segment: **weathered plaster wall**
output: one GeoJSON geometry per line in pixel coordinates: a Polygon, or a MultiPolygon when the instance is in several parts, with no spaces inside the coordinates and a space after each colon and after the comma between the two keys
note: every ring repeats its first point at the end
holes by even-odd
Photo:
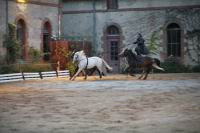
{"type": "MultiPolygon", "coordinates": [[[[41,49],[42,37],[41,39],[43,25],[44,21],[49,20],[50,23],[52,28],[52,34],[58,34],[58,8],[56,5],[58,4],[58,0],[42,0],[38,1],[34,1],[36,2],[28,1],[31,3],[23,4],[17,3],[14,1],[9,1],[8,4],[8,22],[11,23],[15,23],[16,25],[16,20],[20,18],[23,18],[26,24],[27,30],[27,42],[26,42],[28,47],[32,47],[31,46],[40,50],[41,49]]],[[[0,0],[0,20],[1,26],[0,31],[0,51],[4,51],[0,53],[0,54],[5,55],[5,49],[2,48],[3,36],[3,34],[5,34],[6,17],[5,13],[5,9],[6,5],[4,0],[0,0]]]]}
{"type": "MultiPolygon", "coordinates": [[[[69,35],[72,33],[75,35],[83,35],[96,37],[96,44],[94,47],[97,55],[102,55],[104,51],[102,47],[105,42],[103,33],[106,28],[110,25],[115,24],[119,25],[122,31],[122,37],[121,35],[122,42],[121,46],[124,46],[128,44],[132,44],[135,40],[138,32],[142,33],[146,41],[147,46],[150,43],[149,40],[154,32],[155,33],[157,48],[157,53],[156,57],[160,58],[162,60],[166,59],[166,47],[167,43],[166,36],[166,28],[169,23],[176,23],[180,25],[181,29],[181,35],[182,51],[183,55],[182,55],[181,59],[184,64],[194,65],[195,63],[189,59],[187,51],[185,50],[189,40],[192,40],[187,37],[187,32],[196,29],[200,29],[199,22],[200,22],[199,15],[200,14],[199,9],[184,8],[180,8],[180,10],[175,9],[166,9],[161,7],[166,7],[181,6],[179,7],[188,6],[192,6],[200,4],[200,1],[196,0],[186,1],[188,0],[180,1],[176,1],[168,0],[164,1],[154,0],[139,0],[127,1],[119,0],[119,9],[125,8],[130,9],[139,8],[143,8],[143,10],[135,11],[137,10],[116,11],[118,10],[110,11],[106,11],[102,12],[100,11],[95,13],[96,23],[95,29],[96,33],[94,36],[93,31],[93,13],[81,13],[81,12],[74,14],[63,14],[63,21],[64,35],[69,35]],[[158,7],[162,9],[156,10],[152,10],[151,7],[158,7]],[[195,24],[191,22],[198,22],[195,24]]],[[[106,9],[105,1],[96,1],[96,9],[106,9]]],[[[82,7],[87,7],[86,5],[93,3],[83,2],[78,3],[87,4],[82,7]]],[[[194,44],[189,45],[195,45],[198,44],[193,41],[194,44]]],[[[76,11],[76,8],[73,8],[73,11],[76,11]]],[[[193,51],[189,53],[194,53],[193,51]]]]}
{"type": "Polygon", "coordinates": [[[195,65],[200,64],[200,8],[195,8],[197,9],[180,9],[168,10],[167,12],[167,16],[169,20],[179,20],[181,24],[183,32],[183,52],[184,58],[183,56],[183,61],[185,64],[186,65],[191,65],[191,64],[195,65]]]}
{"type": "Polygon", "coordinates": [[[92,14],[71,14],[69,15],[64,15],[62,19],[63,20],[62,23],[62,30],[64,34],[65,37],[76,37],[74,38],[81,37],[83,40],[83,38],[88,39],[91,41],[92,39],[93,34],[92,30],[93,24],[93,19],[92,14]]]}
{"type": "Polygon", "coordinates": [[[195,5],[200,4],[200,1],[198,0],[131,0],[127,1],[123,0],[119,0],[119,7],[122,8],[144,8],[148,7],[146,8],[155,7],[163,7],[178,6],[184,6],[195,5]]]}
{"type": "Polygon", "coordinates": [[[80,10],[88,10],[93,8],[92,1],[82,1],[84,2],[76,1],[67,1],[63,6],[62,10],[63,9],[65,11],[80,10]]]}
{"type": "Polygon", "coordinates": [[[9,23],[17,23],[15,22],[18,16],[19,18],[20,16],[25,18],[25,21],[27,26],[28,42],[27,42],[29,46],[32,46],[36,48],[40,49],[41,39],[42,25],[45,20],[49,20],[51,24],[52,28],[52,34],[57,34],[58,26],[58,8],[56,7],[47,6],[43,5],[27,4],[17,4],[14,2],[9,2],[9,23]]]}

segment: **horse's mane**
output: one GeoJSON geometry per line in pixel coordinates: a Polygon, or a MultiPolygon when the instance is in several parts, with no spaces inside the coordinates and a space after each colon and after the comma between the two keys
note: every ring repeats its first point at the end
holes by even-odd
{"type": "Polygon", "coordinates": [[[82,50],[77,52],[81,54],[81,55],[86,56],[85,52],[82,50]]]}

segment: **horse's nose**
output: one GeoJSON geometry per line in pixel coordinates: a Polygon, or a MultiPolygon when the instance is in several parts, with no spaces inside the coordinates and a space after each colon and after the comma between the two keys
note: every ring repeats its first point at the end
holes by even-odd
{"type": "Polygon", "coordinates": [[[123,52],[122,52],[118,54],[119,57],[123,57],[124,56],[123,52]]]}
{"type": "Polygon", "coordinates": [[[124,57],[124,50],[126,49],[123,49],[119,54],[118,53],[119,57],[124,57]]]}

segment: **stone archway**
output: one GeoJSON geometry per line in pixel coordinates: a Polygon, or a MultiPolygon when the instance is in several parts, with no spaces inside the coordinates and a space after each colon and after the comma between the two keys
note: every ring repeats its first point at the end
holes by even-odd
{"type": "Polygon", "coordinates": [[[181,55],[181,30],[179,25],[175,23],[172,23],[168,24],[166,31],[167,29],[167,55],[170,56],[180,57],[181,55]]]}
{"type": "MultiPolygon", "coordinates": [[[[163,47],[164,49],[162,55],[163,59],[166,59],[171,55],[175,56],[180,62],[184,64],[184,58],[185,54],[184,49],[185,45],[184,41],[185,35],[183,31],[184,31],[184,25],[181,23],[182,22],[176,19],[172,19],[174,20],[170,20],[166,22],[163,28],[163,47]],[[173,38],[170,38],[171,33],[179,33],[176,35],[180,36],[176,39],[178,39],[178,43],[176,40],[176,44],[177,46],[174,45],[174,47],[178,47],[176,48],[171,48],[173,47],[169,48],[171,42],[172,43],[174,43],[174,38],[172,42],[168,39],[172,39],[173,38]],[[175,49],[176,49],[178,48],[178,50],[178,51],[174,53],[173,51],[169,51],[175,49]]],[[[175,37],[174,34],[173,37],[175,37]]]]}
{"type": "Polygon", "coordinates": [[[26,58],[27,51],[26,46],[26,24],[24,20],[23,19],[19,19],[16,23],[16,27],[17,25],[16,30],[16,35],[18,42],[19,40],[20,48],[20,59],[21,59],[25,60],[26,58]]]}
{"type": "Polygon", "coordinates": [[[43,60],[45,61],[49,61],[50,59],[50,45],[51,31],[52,27],[51,29],[51,25],[49,21],[45,21],[43,25],[42,32],[42,51],[44,55],[43,56],[43,60]]]}

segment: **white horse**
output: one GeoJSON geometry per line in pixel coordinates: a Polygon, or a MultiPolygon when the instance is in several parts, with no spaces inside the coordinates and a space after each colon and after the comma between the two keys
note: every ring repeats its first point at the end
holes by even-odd
{"type": "Polygon", "coordinates": [[[97,57],[91,57],[87,58],[84,52],[85,51],[79,51],[75,53],[73,57],[73,63],[77,61],[78,63],[78,70],[75,75],[70,79],[73,80],[78,76],[78,75],[82,70],[85,76],[85,79],[87,79],[87,74],[84,69],[90,69],[96,67],[98,69],[100,76],[101,79],[102,77],[102,76],[104,68],[106,68],[110,71],[112,71],[112,69],[106,62],[106,61],[101,58],[97,57]]]}

